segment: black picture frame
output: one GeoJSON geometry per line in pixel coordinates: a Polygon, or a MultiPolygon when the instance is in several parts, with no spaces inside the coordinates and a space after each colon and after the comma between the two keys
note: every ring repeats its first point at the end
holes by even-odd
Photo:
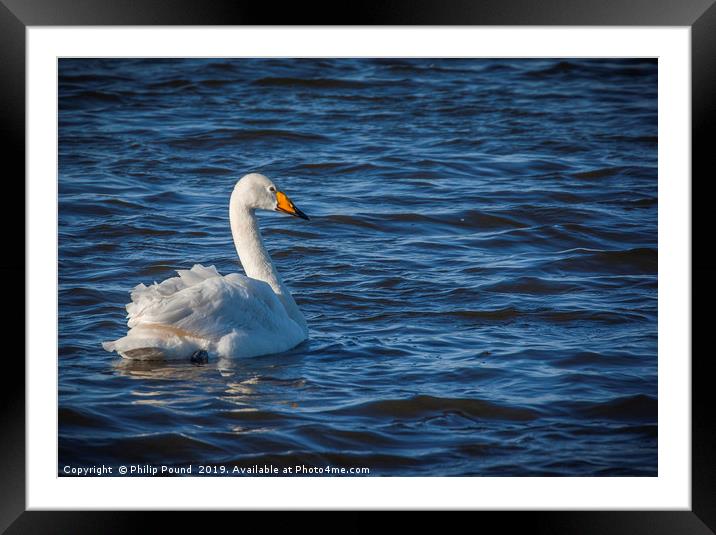
{"type": "MultiPolygon", "coordinates": [[[[692,200],[700,199],[693,192],[713,174],[710,167],[711,140],[716,129],[716,0],[488,0],[399,0],[364,2],[358,4],[282,3],[280,8],[270,3],[219,0],[201,2],[197,0],[145,0],[137,3],[114,0],[0,0],[0,130],[2,137],[4,185],[17,187],[17,194],[7,198],[3,216],[6,230],[17,228],[19,202],[9,203],[10,198],[25,198],[23,180],[25,169],[25,31],[27,26],[153,25],[454,25],[687,26],[691,28],[692,93],[692,200]]],[[[682,355],[692,363],[692,509],[688,511],[578,511],[482,512],[479,522],[491,521],[504,533],[523,528],[538,533],[708,534],[716,532],[716,477],[714,420],[710,410],[709,352],[698,352],[693,345],[692,355],[682,355]]],[[[0,531],[8,533],[116,533],[148,527],[146,516],[158,517],[165,532],[186,522],[186,514],[126,512],[29,512],[25,510],[25,366],[18,354],[6,353],[0,378],[0,439],[3,448],[0,457],[0,531]]],[[[17,281],[33,284],[25,276],[24,235],[8,232],[4,242],[14,254],[8,254],[0,268],[11,293],[7,296],[17,311],[25,290],[17,281]]],[[[342,520],[342,531],[362,532],[371,530],[373,521],[364,513],[354,512],[342,520]]],[[[691,256],[692,279],[703,280],[716,270],[714,262],[703,260],[708,251],[691,256]]],[[[710,229],[708,220],[695,218],[696,209],[692,202],[692,244],[710,229]]],[[[695,327],[710,321],[710,314],[696,315],[692,305],[692,342],[698,339],[695,327]]],[[[713,294],[713,283],[700,286],[696,302],[707,303],[713,294]]],[[[702,195],[699,202],[708,202],[708,195],[702,195]]],[[[8,324],[6,334],[14,331],[8,324]]]]}

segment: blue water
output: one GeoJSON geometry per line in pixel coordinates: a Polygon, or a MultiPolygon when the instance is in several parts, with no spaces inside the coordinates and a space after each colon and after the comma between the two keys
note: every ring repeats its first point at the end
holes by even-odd
{"type": "Polygon", "coordinates": [[[369,468],[372,476],[571,476],[657,476],[657,60],[486,59],[251,59],[222,60],[60,59],[59,70],[59,466],[143,464],[175,466],[249,467],[255,465],[369,468]],[[267,212],[260,217],[265,243],[309,323],[310,340],[288,353],[222,363],[133,363],[102,350],[100,343],[126,334],[125,306],[132,286],[159,282],[196,263],[215,265],[221,273],[241,272],[229,229],[228,200],[235,181],[251,170],[265,173],[287,192],[312,221],[267,212]]]}

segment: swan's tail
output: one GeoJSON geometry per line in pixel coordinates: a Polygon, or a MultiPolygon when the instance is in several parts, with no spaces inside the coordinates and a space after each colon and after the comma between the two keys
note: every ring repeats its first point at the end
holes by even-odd
{"type": "Polygon", "coordinates": [[[114,341],[103,342],[101,347],[110,352],[116,352],[124,358],[136,360],[160,360],[188,358],[197,351],[209,349],[208,341],[183,330],[171,326],[157,325],[141,325],[130,330],[126,336],[114,341]]]}
{"type": "Polygon", "coordinates": [[[131,347],[135,345],[132,340],[125,340],[129,337],[125,337],[114,341],[102,342],[102,348],[109,352],[117,352],[121,357],[132,360],[166,360],[168,355],[162,347],[131,347]]]}

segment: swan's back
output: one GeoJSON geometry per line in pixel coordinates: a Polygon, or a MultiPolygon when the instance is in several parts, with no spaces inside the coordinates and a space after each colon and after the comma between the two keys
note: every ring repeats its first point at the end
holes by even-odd
{"type": "Polygon", "coordinates": [[[197,264],[189,270],[178,270],[178,276],[150,286],[140,284],[131,291],[131,302],[127,305],[129,333],[115,342],[104,342],[103,347],[109,351],[116,351],[126,358],[141,359],[176,359],[187,358],[195,352],[202,350],[221,356],[234,357],[248,357],[285,351],[295,346],[307,337],[305,330],[289,317],[282,302],[267,283],[238,274],[220,275],[214,266],[206,267],[197,264]]]}

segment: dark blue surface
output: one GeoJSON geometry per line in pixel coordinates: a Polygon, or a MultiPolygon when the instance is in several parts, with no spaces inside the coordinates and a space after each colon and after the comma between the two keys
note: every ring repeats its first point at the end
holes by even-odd
{"type": "Polygon", "coordinates": [[[59,465],[165,464],[367,466],[373,475],[457,475],[528,476],[657,475],[657,69],[656,60],[75,60],[59,62],[59,465]],[[131,363],[103,351],[99,343],[126,333],[124,304],[133,285],[162,280],[195,263],[214,264],[223,274],[240,270],[228,225],[228,199],[235,180],[253,170],[271,176],[310,217],[310,223],[268,212],[260,217],[266,244],[310,325],[310,340],[289,353],[217,365],[131,363]]]}

